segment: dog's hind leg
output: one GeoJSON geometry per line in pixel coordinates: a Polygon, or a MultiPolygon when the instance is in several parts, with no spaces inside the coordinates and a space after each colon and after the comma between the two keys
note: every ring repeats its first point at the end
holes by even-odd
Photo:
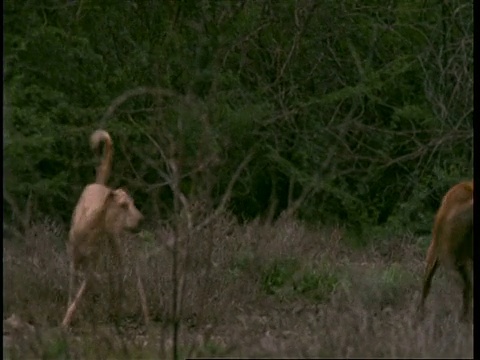
{"type": "Polygon", "coordinates": [[[121,241],[117,237],[111,236],[109,238],[109,243],[111,250],[113,256],[114,266],[109,268],[110,288],[110,300],[113,318],[114,317],[116,321],[118,317],[123,308],[123,302],[125,293],[123,285],[123,281],[125,261],[125,257],[121,241]]]}
{"type": "Polygon", "coordinates": [[[79,302],[81,298],[85,292],[87,286],[88,280],[88,278],[85,278],[82,283],[76,295],[74,300],[69,305],[63,320],[62,323],[62,327],[64,328],[68,327],[75,312],[78,306],[79,302]]]}
{"type": "Polygon", "coordinates": [[[72,302],[73,293],[74,289],[75,267],[73,261],[70,261],[69,268],[69,282],[68,301],[68,305],[69,307],[72,302]]]}
{"type": "MultiPolygon", "coordinates": [[[[69,325],[72,319],[74,314],[78,307],[81,299],[87,289],[87,287],[91,287],[95,283],[99,276],[93,270],[90,265],[85,272],[85,276],[74,298],[69,300],[68,307],[66,313],[62,322],[62,327],[65,328],[69,325]]],[[[75,278],[76,274],[72,260],[72,267],[71,278],[71,291],[73,295],[73,279],[75,278]]]]}

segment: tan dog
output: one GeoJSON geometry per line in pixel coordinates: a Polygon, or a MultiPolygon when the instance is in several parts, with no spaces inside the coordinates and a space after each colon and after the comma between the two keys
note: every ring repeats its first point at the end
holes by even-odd
{"type": "Polygon", "coordinates": [[[472,283],[469,266],[473,259],[473,181],[465,181],[457,184],[450,189],[444,197],[435,218],[432,241],[428,250],[426,260],[426,264],[422,295],[419,308],[423,312],[425,300],[429,293],[433,276],[437,268],[439,263],[447,264],[454,267],[461,277],[463,282],[463,306],[462,319],[466,320],[470,310],[470,305],[472,293],[472,283]]]}
{"type": "Polygon", "coordinates": [[[133,200],[123,188],[114,190],[106,186],[111,170],[113,147],[110,136],[105,130],[96,130],[91,137],[91,145],[94,150],[98,150],[102,141],[105,143],[105,153],[103,159],[97,169],[96,178],[96,183],[90,184],[85,187],[75,208],[73,215],[69,234],[68,251],[71,263],[70,268],[69,291],[69,306],[62,323],[63,328],[68,326],[81,298],[87,287],[95,277],[94,268],[100,257],[104,255],[105,245],[110,246],[115,259],[119,262],[117,271],[123,270],[123,256],[120,238],[124,231],[135,231],[144,217],[135,206],[133,200]],[[75,272],[81,270],[85,277],[73,301],[72,301],[75,272]]]}

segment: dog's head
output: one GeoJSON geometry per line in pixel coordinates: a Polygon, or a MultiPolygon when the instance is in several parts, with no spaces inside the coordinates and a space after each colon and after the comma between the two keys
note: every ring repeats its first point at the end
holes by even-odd
{"type": "Polygon", "coordinates": [[[107,227],[115,232],[119,232],[123,230],[134,232],[138,231],[141,223],[143,220],[143,216],[139,210],[136,207],[133,200],[127,192],[123,189],[119,188],[110,192],[107,204],[107,212],[106,217],[107,227]]]}

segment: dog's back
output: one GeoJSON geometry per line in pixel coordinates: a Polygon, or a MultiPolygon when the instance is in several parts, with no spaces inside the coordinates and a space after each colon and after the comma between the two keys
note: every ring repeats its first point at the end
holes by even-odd
{"type": "Polygon", "coordinates": [[[84,231],[88,231],[92,229],[92,227],[98,227],[99,224],[96,224],[99,220],[102,211],[104,211],[106,201],[112,190],[102,184],[92,183],[85,187],[79,199],[73,214],[71,227],[77,232],[84,231]]]}
{"type": "Polygon", "coordinates": [[[86,186],[81,195],[73,214],[69,235],[69,247],[70,255],[76,267],[80,266],[85,261],[92,256],[99,244],[99,240],[104,234],[104,221],[108,198],[111,194],[111,190],[103,185],[93,183],[86,186]]]}

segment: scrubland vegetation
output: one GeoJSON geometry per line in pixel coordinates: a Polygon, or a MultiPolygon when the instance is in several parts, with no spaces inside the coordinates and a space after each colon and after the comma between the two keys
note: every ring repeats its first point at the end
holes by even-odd
{"type": "MultiPolygon", "coordinates": [[[[444,193],[456,182],[473,177],[473,2],[404,1],[366,4],[353,1],[122,1],[116,2],[27,0],[4,3],[4,309],[4,353],[6,358],[74,359],[220,357],[388,357],[473,358],[473,325],[457,321],[462,299],[457,276],[442,269],[433,284],[424,319],[418,322],[416,311],[434,214],[444,193]],[[93,180],[97,160],[89,148],[88,137],[98,127],[110,131],[115,147],[111,187],[126,187],[147,220],[143,232],[124,241],[128,257],[123,279],[125,290],[121,312],[112,316],[107,295],[108,275],[103,277],[81,305],[68,333],[58,329],[68,302],[68,259],[65,246],[71,213],[84,186],[93,180]],[[137,291],[137,267],[146,291],[150,321],[145,326],[137,291]]],[[[107,255],[98,273],[110,268],[107,255]]]]}

